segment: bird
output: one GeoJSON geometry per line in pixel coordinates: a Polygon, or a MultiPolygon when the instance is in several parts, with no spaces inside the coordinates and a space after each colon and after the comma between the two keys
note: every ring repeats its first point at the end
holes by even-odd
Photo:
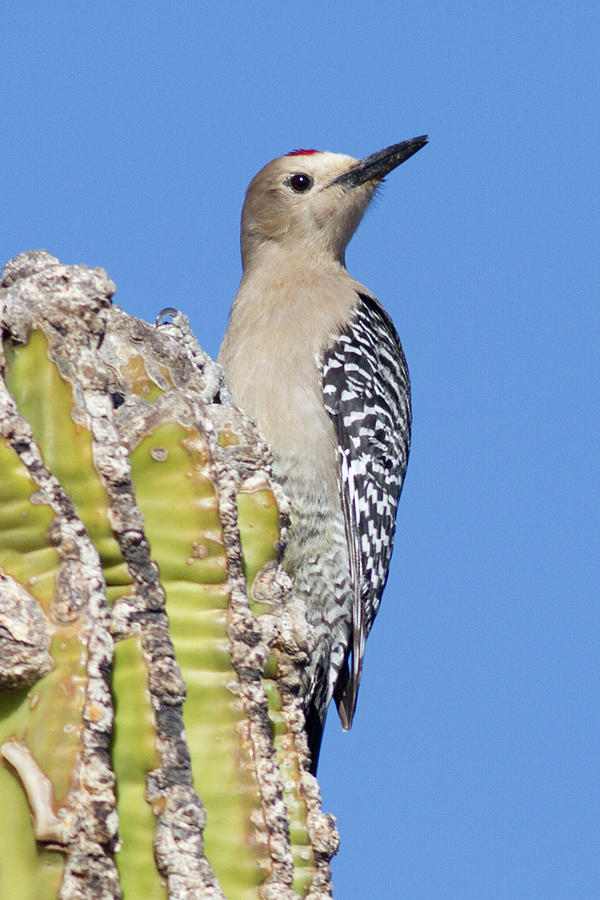
{"type": "Polygon", "coordinates": [[[297,149],[266,164],[251,181],[244,201],[241,224],[242,275],[218,357],[234,402],[253,418],[273,451],[273,473],[291,501],[289,540],[282,563],[292,580],[295,594],[304,600],[316,647],[301,678],[311,771],[316,772],[328,706],[334,698],[343,729],[349,730],[355,713],[366,642],[384,591],[393,546],[397,506],[406,471],[410,446],[411,402],[409,374],[402,346],[391,318],[372,293],[346,271],[345,250],[383,178],[428,143],[425,135],[395,144],[362,159],[317,149],[297,149]]]}

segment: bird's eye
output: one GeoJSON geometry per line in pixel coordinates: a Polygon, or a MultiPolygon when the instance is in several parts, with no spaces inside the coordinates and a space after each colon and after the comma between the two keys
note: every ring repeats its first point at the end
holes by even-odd
{"type": "Polygon", "coordinates": [[[290,185],[294,191],[300,193],[305,192],[311,188],[313,184],[313,179],[308,175],[304,173],[295,173],[290,177],[289,182],[290,185]]]}

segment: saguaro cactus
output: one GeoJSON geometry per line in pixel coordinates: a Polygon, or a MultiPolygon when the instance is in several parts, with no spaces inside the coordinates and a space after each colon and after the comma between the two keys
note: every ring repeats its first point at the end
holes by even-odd
{"type": "Polygon", "coordinates": [[[43,251],[23,254],[4,266],[0,288],[3,339],[0,349],[0,742],[0,896],[31,900],[58,898],[318,898],[331,896],[329,861],[338,844],[332,817],[321,813],[318,784],[309,773],[298,674],[312,646],[304,612],[279,564],[287,526],[287,501],[271,478],[269,452],[249,418],[230,404],[217,366],[201,351],[181,314],[159,328],[131,317],[110,302],[115,288],[103,270],[64,265],[43,251]]]}

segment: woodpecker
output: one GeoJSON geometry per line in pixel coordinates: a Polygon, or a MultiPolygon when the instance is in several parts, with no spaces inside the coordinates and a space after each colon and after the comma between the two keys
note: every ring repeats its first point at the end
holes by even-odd
{"type": "Polygon", "coordinates": [[[354,716],[366,642],[386,583],[394,536],[397,505],[407,467],[411,424],[410,381],[403,350],[392,320],[371,292],[347,273],[344,252],[383,177],[423,147],[429,138],[422,136],[393,145],[361,160],[342,154],[300,149],[269,162],[250,183],[242,210],[241,245],[243,273],[219,355],[234,401],[254,418],[273,451],[275,476],[291,499],[290,539],[283,561],[297,595],[305,600],[308,619],[316,634],[316,650],[304,675],[306,728],[314,773],[316,769],[328,704],[335,697],[343,729],[349,729],[354,716]]]}

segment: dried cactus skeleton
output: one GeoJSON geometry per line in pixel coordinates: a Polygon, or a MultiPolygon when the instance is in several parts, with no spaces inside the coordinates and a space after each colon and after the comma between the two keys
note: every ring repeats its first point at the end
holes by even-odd
{"type": "Polygon", "coordinates": [[[312,646],[303,606],[294,598],[279,562],[287,528],[287,501],[271,477],[270,454],[248,417],[227,402],[219,368],[199,349],[183,315],[158,328],[131,317],[110,302],[115,288],[103,270],[64,265],[44,251],[22,254],[3,268],[0,290],[2,325],[0,400],[0,786],[4,808],[0,828],[0,895],[34,898],[199,897],[322,898],[331,896],[329,861],[338,843],[332,817],[321,813],[318,784],[310,774],[303,724],[300,673],[312,646]]]}

